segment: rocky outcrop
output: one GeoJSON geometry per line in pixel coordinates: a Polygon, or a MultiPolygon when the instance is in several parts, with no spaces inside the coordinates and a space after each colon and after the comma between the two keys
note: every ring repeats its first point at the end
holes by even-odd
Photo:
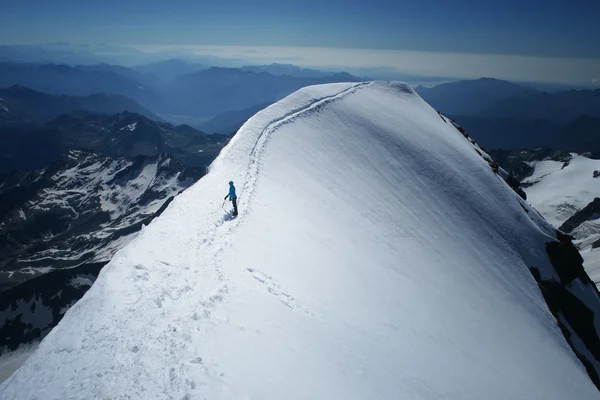
{"type": "Polygon", "coordinates": [[[600,307],[598,300],[600,296],[597,289],[583,268],[583,259],[574,245],[570,236],[557,231],[557,241],[547,242],[546,249],[550,261],[557,275],[550,279],[542,277],[539,269],[535,267],[530,268],[533,276],[536,280],[550,310],[556,319],[567,341],[577,356],[585,367],[593,382],[600,390],[600,338],[597,320],[599,319],[600,307]]]}
{"type": "Polygon", "coordinates": [[[105,262],[82,265],[72,269],[57,270],[34,278],[22,284],[4,291],[0,297],[0,355],[5,351],[13,350],[22,344],[38,340],[45,336],[62,318],[65,312],[82,297],[94,282],[105,262]]]}
{"type": "Polygon", "coordinates": [[[589,220],[597,218],[598,215],[600,215],[600,198],[596,198],[581,210],[577,212],[559,227],[560,230],[566,233],[570,233],[578,227],[583,223],[589,220]]]}
{"type": "Polygon", "coordinates": [[[522,148],[511,150],[493,150],[489,153],[507,170],[514,174],[515,178],[519,181],[521,181],[533,173],[533,168],[529,163],[532,161],[547,160],[551,160],[563,163],[563,167],[569,164],[573,156],[568,152],[544,148],[528,149],[522,148]]]}

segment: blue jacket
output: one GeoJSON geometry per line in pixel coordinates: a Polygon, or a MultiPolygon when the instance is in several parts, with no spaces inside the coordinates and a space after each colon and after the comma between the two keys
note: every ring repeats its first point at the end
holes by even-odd
{"type": "Polygon", "coordinates": [[[229,192],[228,197],[231,199],[235,199],[237,198],[236,193],[235,187],[232,183],[229,188],[229,192]]]}

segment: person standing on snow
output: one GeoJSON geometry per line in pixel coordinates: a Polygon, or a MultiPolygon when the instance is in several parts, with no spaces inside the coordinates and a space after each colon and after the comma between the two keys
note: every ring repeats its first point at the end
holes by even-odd
{"type": "Polygon", "coordinates": [[[225,196],[224,200],[228,200],[226,199],[229,198],[233,205],[234,210],[233,212],[233,216],[237,216],[238,214],[237,203],[237,199],[235,187],[233,181],[229,181],[229,191],[228,195],[225,196]]]}

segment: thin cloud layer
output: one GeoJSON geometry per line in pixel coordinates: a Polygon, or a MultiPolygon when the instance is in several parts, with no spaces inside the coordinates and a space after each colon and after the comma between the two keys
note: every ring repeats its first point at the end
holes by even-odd
{"type": "Polygon", "coordinates": [[[426,77],[437,77],[442,76],[468,79],[486,76],[510,80],[561,83],[574,83],[583,84],[593,82],[600,72],[600,60],[595,59],[486,54],[365,49],[246,46],[204,46],[184,45],[180,46],[154,45],[134,46],[138,51],[149,54],[179,54],[191,57],[205,57],[212,56],[227,61],[231,64],[262,64],[276,62],[293,64],[305,67],[349,69],[360,69],[391,68],[402,74],[426,77]]]}

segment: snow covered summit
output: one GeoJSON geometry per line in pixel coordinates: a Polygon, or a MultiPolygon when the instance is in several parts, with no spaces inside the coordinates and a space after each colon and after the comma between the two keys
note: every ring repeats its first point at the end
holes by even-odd
{"type": "Polygon", "coordinates": [[[181,195],[130,244],[114,257],[82,300],[70,309],[25,365],[0,387],[3,399],[87,399],[91,398],[188,399],[597,399],[600,395],[585,370],[598,371],[594,345],[597,335],[598,295],[585,274],[565,277],[556,258],[569,244],[557,241],[555,230],[517,196],[491,168],[480,151],[406,85],[395,83],[329,84],[305,88],[262,111],[248,121],[212,165],[209,173],[181,195]],[[556,311],[561,327],[547,306],[541,291],[552,300],[562,289],[591,310],[592,320],[570,325],[568,306],[556,311]],[[240,216],[230,221],[221,206],[230,179],[238,188],[240,216]],[[568,331],[579,360],[560,330],[568,331]],[[584,325],[592,339],[577,334],[584,325]],[[544,286],[536,284],[530,268],[544,286]]]}

